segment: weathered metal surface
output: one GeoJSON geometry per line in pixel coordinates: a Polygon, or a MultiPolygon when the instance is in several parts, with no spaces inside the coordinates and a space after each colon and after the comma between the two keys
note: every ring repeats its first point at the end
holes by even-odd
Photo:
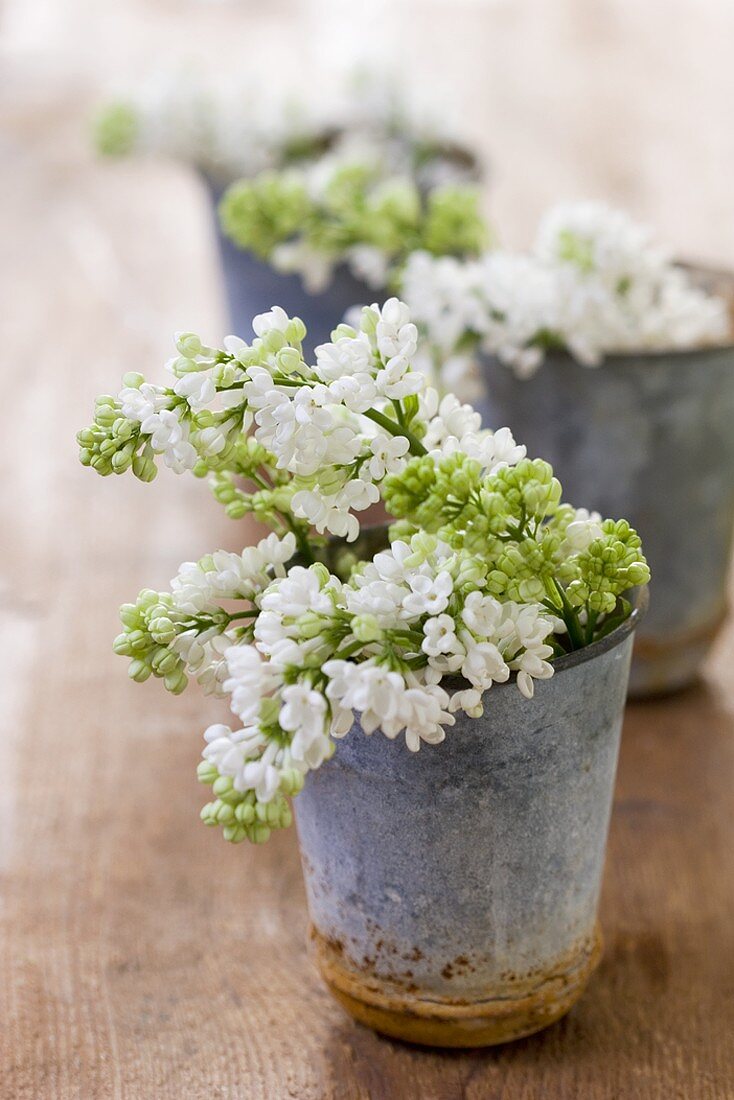
{"type": "Polygon", "coordinates": [[[492,687],[481,720],[459,715],[443,744],[411,754],[401,739],[391,742],[379,732],[365,737],[357,720],[329,763],[308,775],[304,789],[294,802],[317,959],[323,975],[338,999],[357,1017],[390,1035],[436,1045],[483,1045],[530,1033],[557,1018],[579,997],[599,954],[596,916],[634,628],[639,612],[605,641],[557,661],[555,677],[536,685],[535,698],[526,701],[513,683],[492,687]]]}
{"type": "Polygon", "coordinates": [[[630,683],[631,693],[644,694],[683,687],[695,677],[726,611],[726,584],[734,523],[734,350],[734,346],[686,352],[611,356],[598,368],[587,368],[562,355],[550,356],[533,378],[519,381],[509,369],[493,360],[483,362],[489,395],[482,415],[488,427],[510,426],[518,440],[526,444],[530,455],[548,459],[563,484],[565,499],[608,516],[626,518],[639,530],[652,571],[650,610],[638,636],[630,683]]]}
{"type": "Polygon", "coordinates": [[[253,317],[279,304],[289,316],[296,316],[305,322],[308,332],[304,347],[309,352],[322,343],[329,341],[331,332],[342,319],[349,307],[381,301],[388,295],[384,289],[374,289],[355,277],[344,264],[337,267],[327,288],[315,295],[307,291],[298,275],[282,274],[250,253],[239,248],[221,232],[217,215],[217,207],[222,191],[206,181],[212,208],[212,215],[233,333],[247,339],[251,338],[253,317]]]}
{"type": "Polygon", "coordinates": [[[540,973],[512,983],[507,994],[484,1001],[465,1002],[443,999],[428,999],[417,993],[378,978],[366,968],[355,974],[352,965],[343,963],[341,946],[330,944],[312,927],[310,933],[312,952],[329,989],[342,1006],[358,1021],[384,1034],[423,1045],[462,1047],[493,1045],[521,1038],[544,1028],[560,1019],[580,997],[601,956],[602,948],[601,934],[597,925],[590,940],[575,947],[568,957],[558,961],[552,972],[540,973]]]}

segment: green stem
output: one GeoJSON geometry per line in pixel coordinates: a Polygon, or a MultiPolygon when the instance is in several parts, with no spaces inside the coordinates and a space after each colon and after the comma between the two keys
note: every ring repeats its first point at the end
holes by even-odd
{"type": "Polygon", "coordinates": [[[426,449],[417,437],[407,429],[398,424],[397,422],[378,411],[373,409],[365,412],[363,415],[382,427],[390,434],[397,437],[402,436],[408,440],[410,453],[417,456],[423,456],[428,453],[426,449]]]}
{"type": "Polygon", "coordinates": [[[598,619],[598,612],[593,612],[588,609],[588,603],[587,605],[587,614],[586,637],[586,645],[591,644],[593,639],[597,621],[598,619]]]}
{"type": "Polygon", "coordinates": [[[337,652],[334,656],[333,660],[346,659],[364,647],[364,643],[358,640],[356,640],[344,647],[344,649],[337,652]]]}
{"type": "Polygon", "coordinates": [[[577,614],[569,602],[562,587],[554,577],[552,582],[561,601],[562,609],[562,617],[566,625],[570,639],[574,649],[579,649],[584,647],[585,643],[581,628],[577,614]]]}
{"type": "Polygon", "coordinates": [[[316,563],[316,559],[312,548],[302,527],[294,521],[288,513],[282,512],[280,514],[291,531],[295,535],[298,551],[310,564],[316,563]]]}
{"type": "Polygon", "coordinates": [[[256,486],[263,490],[267,491],[273,488],[267,484],[259,475],[253,471],[243,475],[245,478],[249,478],[256,486]]]}

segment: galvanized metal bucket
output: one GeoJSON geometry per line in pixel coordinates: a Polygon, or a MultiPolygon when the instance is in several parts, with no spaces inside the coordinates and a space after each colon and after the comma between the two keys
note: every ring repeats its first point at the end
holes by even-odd
{"type": "Polygon", "coordinates": [[[485,716],[477,720],[461,715],[443,743],[411,754],[401,739],[390,741],[378,731],[366,737],[357,721],[328,764],[308,775],[304,789],[294,801],[311,922],[311,940],[318,966],[331,992],[356,1019],[387,1035],[427,1045],[476,1046],[507,1042],[546,1027],[565,1013],[580,996],[601,955],[597,910],[633,636],[645,599],[644,593],[631,618],[606,639],[555,661],[555,676],[537,684],[534,698],[526,701],[514,683],[495,685],[485,699],[485,716]]]}
{"type": "Polygon", "coordinates": [[[482,418],[489,427],[509,426],[517,439],[527,445],[529,454],[548,459],[564,486],[564,499],[615,518],[624,517],[639,531],[651,568],[650,611],[637,635],[630,684],[631,693],[641,695],[681,688],[694,679],[726,614],[726,587],[734,524],[734,345],[682,352],[609,356],[599,368],[586,368],[565,355],[550,355],[532,379],[520,380],[497,360],[483,360],[488,395],[482,418]]]}
{"type": "Polygon", "coordinates": [[[233,333],[247,339],[252,337],[252,318],[279,304],[290,317],[299,317],[308,328],[304,347],[310,354],[317,345],[330,341],[330,333],[342,319],[349,308],[355,305],[366,305],[385,299],[387,292],[382,288],[374,289],[355,277],[345,265],[337,267],[328,286],[320,293],[308,293],[298,275],[283,274],[234,244],[221,231],[216,210],[223,190],[206,179],[207,190],[211,201],[215,232],[233,333]]]}

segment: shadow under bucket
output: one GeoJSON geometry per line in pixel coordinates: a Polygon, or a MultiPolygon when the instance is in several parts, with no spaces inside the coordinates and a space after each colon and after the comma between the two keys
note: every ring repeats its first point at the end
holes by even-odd
{"type": "MultiPolygon", "coordinates": [[[[492,357],[482,361],[488,394],[483,413],[486,426],[509,426],[531,455],[549,460],[563,485],[564,499],[614,518],[624,517],[639,531],[651,569],[650,610],[637,635],[630,682],[631,694],[642,695],[678,689],[694,680],[726,614],[728,570],[734,525],[734,345],[685,351],[611,355],[596,369],[581,365],[566,354],[550,354],[534,376],[524,381],[492,357]]],[[[734,278],[726,279],[730,294],[734,278]]]]}
{"type": "Polygon", "coordinates": [[[294,802],[311,922],[311,942],[319,969],[331,992],[357,1020],[387,1035],[426,1045],[479,1047],[519,1038],[554,1023],[579,999],[602,951],[597,912],[634,630],[647,601],[644,591],[632,616],[606,639],[556,660],[553,678],[537,683],[533,700],[524,699],[513,682],[494,686],[485,697],[485,715],[475,720],[460,714],[443,743],[410,754],[401,738],[391,742],[380,731],[366,737],[357,721],[330,761],[307,776],[305,787],[294,802]]]}
{"type": "Polygon", "coordinates": [[[267,263],[235,245],[221,230],[217,210],[224,189],[204,179],[211,206],[216,240],[224,281],[232,332],[248,341],[252,337],[252,317],[269,310],[275,305],[281,306],[290,317],[300,317],[308,331],[303,347],[310,355],[318,344],[330,342],[330,334],[351,307],[371,304],[388,296],[384,288],[372,288],[352,274],[347,265],[339,265],[334,271],[328,286],[318,293],[309,293],[299,275],[281,273],[267,263]]]}

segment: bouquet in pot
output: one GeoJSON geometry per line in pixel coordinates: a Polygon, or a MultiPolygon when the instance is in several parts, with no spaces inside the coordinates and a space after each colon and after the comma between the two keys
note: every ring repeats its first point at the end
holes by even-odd
{"type": "Polygon", "coordinates": [[[230,336],[221,348],[207,347],[194,333],[179,334],[168,387],[147,383],[140,374],[126,374],[120,394],[98,398],[94,423],[79,433],[82,462],[103,474],[132,472],[144,482],[155,478],[160,460],[171,469],[210,477],[215,495],[235,517],[251,512],[274,532],[240,554],[221,551],[182,565],[168,592],[145,591],[121,609],[123,631],[114,643],[136,681],[156,675],[175,694],[194,676],[208,693],[227,696],[238,723],[209,727],[199,774],[215,795],[201,813],[205,823],[222,826],[226,839],[261,841],[291,820],[287,797],[299,792],[307,772],[325,763],[359,711],[363,730],[406,739],[410,750],[443,742],[458,710],[475,717],[492,705],[491,686],[515,678],[520,693],[532,697],[536,681],[552,677],[554,657],[589,644],[613,630],[631,611],[624,593],[650,579],[639,538],[624,520],[605,519],[562,502],[562,488],[547,462],[529,458],[507,429],[483,430],[473,409],[449,395],[441,399],[412,365],[418,334],[405,304],[394,298],[364,309],[358,330],[341,324],[308,364],[301,353],[305,327],[278,308],[254,319],[252,344],[230,336]],[[380,550],[360,561],[360,514],[381,499],[394,521],[380,550]]]}
{"type": "Polygon", "coordinates": [[[482,173],[476,157],[433,121],[396,91],[391,82],[360,81],[355,89],[336,87],[328,94],[276,98],[259,87],[226,88],[192,79],[188,73],[185,78],[162,77],[137,94],[110,101],[97,115],[94,138],[97,149],[106,156],[158,154],[191,164],[206,178],[216,198],[228,187],[220,207],[221,229],[237,246],[282,273],[299,273],[308,291],[314,294],[328,285],[335,265],[344,264],[373,288],[384,287],[412,250],[424,249],[432,254],[477,255],[489,237],[480,210],[476,183],[482,173]]]}
{"type": "Polygon", "coordinates": [[[634,353],[657,353],[722,344],[732,335],[727,303],[704,283],[695,270],[674,263],[668,252],[657,244],[650,229],[600,202],[563,203],[549,210],[540,223],[532,248],[526,252],[495,248],[476,260],[433,256],[425,250],[410,256],[400,277],[400,295],[406,300],[444,387],[477,397],[482,389],[476,369],[477,354],[496,357],[523,379],[537,372],[549,353],[566,351],[583,366],[598,367],[607,356],[634,353]]]}

